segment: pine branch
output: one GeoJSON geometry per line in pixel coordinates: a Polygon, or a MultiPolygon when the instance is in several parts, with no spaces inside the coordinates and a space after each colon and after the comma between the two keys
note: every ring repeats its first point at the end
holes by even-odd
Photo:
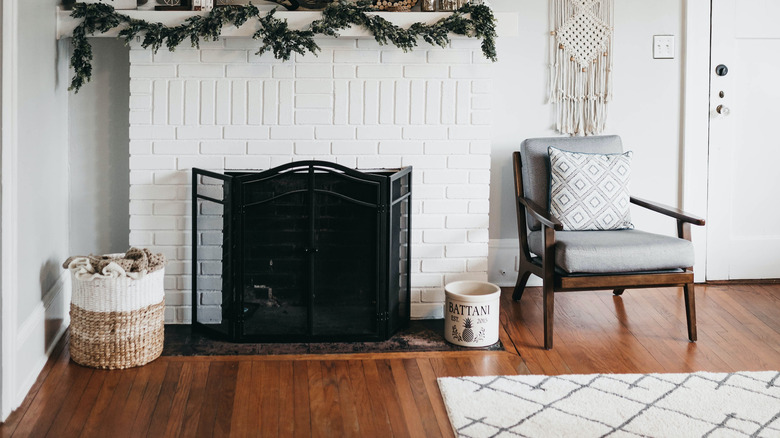
{"type": "Polygon", "coordinates": [[[76,3],[70,16],[83,20],[74,29],[72,43],[73,49],[70,64],[75,71],[69,89],[76,92],[91,79],[93,54],[88,38],[96,33],[104,33],[121,26],[118,36],[128,44],[135,39],[142,37],[141,46],[157,51],[164,46],[171,52],[189,37],[192,47],[199,48],[200,40],[213,41],[219,40],[224,24],[240,27],[251,19],[257,19],[260,26],[252,37],[262,42],[257,55],[272,51],[276,59],[289,60],[294,52],[304,55],[309,52],[316,54],[320,49],[314,39],[316,35],[339,37],[339,32],[352,26],[362,27],[372,33],[379,45],[391,44],[405,51],[410,51],[416,47],[421,37],[425,42],[445,47],[450,43],[449,33],[480,38],[484,57],[496,62],[495,32],[495,19],[491,9],[484,5],[466,5],[451,15],[433,24],[416,23],[404,29],[377,15],[370,1],[364,0],[355,3],[339,0],[325,7],[322,13],[323,17],[311,23],[309,30],[290,30],[287,21],[275,17],[275,9],[263,15],[254,5],[235,5],[214,9],[208,14],[191,17],[181,24],[171,27],[135,19],[116,12],[112,6],[101,3],[92,4],[76,3]]]}

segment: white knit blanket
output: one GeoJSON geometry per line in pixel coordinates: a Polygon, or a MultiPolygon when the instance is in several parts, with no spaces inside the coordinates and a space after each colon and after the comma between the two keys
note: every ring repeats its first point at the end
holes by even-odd
{"type": "Polygon", "coordinates": [[[70,261],[67,267],[75,278],[84,281],[88,281],[99,278],[115,278],[128,277],[135,280],[141,279],[147,274],[147,270],[136,272],[129,272],[122,268],[119,264],[112,262],[105,266],[101,271],[97,271],[92,265],[88,257],[73,257],[70,261]]]}

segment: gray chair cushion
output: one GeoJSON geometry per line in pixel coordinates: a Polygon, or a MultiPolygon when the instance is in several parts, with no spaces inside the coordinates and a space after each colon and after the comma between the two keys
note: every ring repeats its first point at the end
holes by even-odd
{"type": "MultiPolygon", "coordinates": [[[[556,265],[568,273],[613,273],[663,270],[690,267],[694,265],[694,254],[693,245],[687,240],[635,230],[616,230],[614,231],[564,231],[556,232],[556,265]]],[[[535,254],[539,255],[543,252],[541,231],[534,231],[529,234],[529,249],[535,254]]]]}
{"type": "MultiPolygon", "coordinates": [[[[552,146],[567,151],[606,154],[623,152],[622,143],[619,136],[588,136],[586,137],[559,137],[526,139],[522,143],[520,148],[522,168],[522,178],[525,196],[544,208],[548,208],[549,178],[549,170],[548,147],[552,146]]],[[[527,223],[530,230],[540,230],[541,224],[526,212],[527,223]]]]}

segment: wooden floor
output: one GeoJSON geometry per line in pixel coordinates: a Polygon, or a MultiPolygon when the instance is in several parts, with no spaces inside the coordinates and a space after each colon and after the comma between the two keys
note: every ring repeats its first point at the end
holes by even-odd
{"type": "Polygon", "coordinates": [[[435,378],[445,376],[510,374],[615,373],[759,370],[780,369],[780,285],[715,285],[697,287],[699,343],[687,343],[682,291],[671,288],[628,291],[620,298],[607,291],[556,294],[555,350],[542,350],[541,298],[539,289],[529,289],[520,304],[511,302],[509,290],[504,290],[501,313],[502,339],[509,352],[474,352],[316,356],[164,357],[144,367],[122,371],[89,370],[70,362],[66,342],[61,343],[23,404],[1,428],[3,436],[95,437],[230,436],[399,436],[428,437],[453,436],[435,378]]]}

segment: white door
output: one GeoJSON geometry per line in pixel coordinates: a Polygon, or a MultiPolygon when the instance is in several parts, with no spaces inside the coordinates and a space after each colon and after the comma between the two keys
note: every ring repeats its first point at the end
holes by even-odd
{"type": "Polygon", "coordinates": [[[780,24],[780,0],[712,0],[711,96],[708,233],[707,280],[780,278],[780,24]]]}

